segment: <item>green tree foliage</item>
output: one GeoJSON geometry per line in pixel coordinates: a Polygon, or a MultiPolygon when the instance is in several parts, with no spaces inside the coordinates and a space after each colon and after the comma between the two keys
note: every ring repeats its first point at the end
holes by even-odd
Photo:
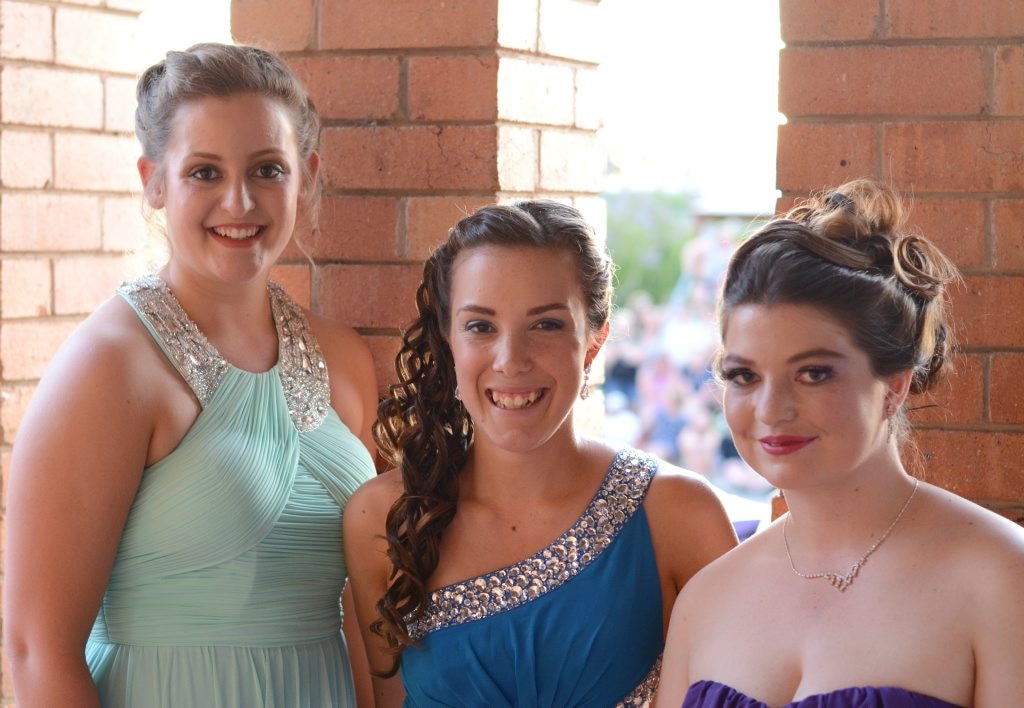
{"type": "Polygon", "coordinates": [[[681,271],[681,255],[685,246],[695,235],[695,221],[693,211],[693,198],[686,194],[654,192],[620,192],[604,194],[608,210],[608,247],[617,266],[616,300],[618,304],[625,303],[631,294],[639,290],[647,291],[655,302],[665,302],[679,279],[681,271]]]}

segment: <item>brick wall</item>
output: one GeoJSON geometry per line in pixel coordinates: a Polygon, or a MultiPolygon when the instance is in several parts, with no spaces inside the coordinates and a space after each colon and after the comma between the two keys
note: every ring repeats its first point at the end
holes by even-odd
{"type": "Polygon", "coordinates": [[[308,291],[312,306],[326,315],[358,327],[373,347],[382,387],[393,380],[398,331],[414,314],[413,296],[426,254],[446,236],[447,229],[466,213],[492,202],[539,195],[571,201],[599,225],[606,220],[600,193],[605,163],[595,135],[599,122],[596,80],[598,3],[592,0],[449,0],[408,0],[383,4],[376,0],[233,0],[232,29],[236,39],[282,52],[309,88],[324,120],[322,143],[324,198],[319,231],[302,233],[274,275],[294,290],[308,291]],[[300,251],[300,244],[316,263],[312,267],[300,251]]]}
{"type": "Polygon", "coordinates": [[[780,208],[810,191],[864,175],[881,179],[914,198],[913,226],[939,244],[961,267],[966,282],[954,295],[953,311],[963,352],[955,375],[933,401],[939,406],[913,414],[926,479],[1024,520],[1024,290],[1024,53],[1018,40],[1024,33],[1024,4],[1011,0],[856,0],[827,4],[812,0],[781,0],[781,26],[785,48],[780,55],[780,109],[789,120],[779,131],[777,180],[783,195],[780,208]]]}

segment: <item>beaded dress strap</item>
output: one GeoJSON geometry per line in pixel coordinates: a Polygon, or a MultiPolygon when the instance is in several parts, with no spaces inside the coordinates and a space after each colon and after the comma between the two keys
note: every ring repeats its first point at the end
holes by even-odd
{"type": "MultiPolygon", "coordinates": [[[[163,349],[204,408],[208,405],[227,371],[232,367],[209,341],[184,309],[163,280],[154,273],[120,285],[117,292],[130,303],[161,343],[163,349]]],[[[279,342],[279,360],[276,365],[291,419],[298,431],[305,432],[318,428],[326,417],[330,406],[330,392],[326,365],[321,351],[301,309],[276,282],[268,282],[268,291],[279,342]]]]}
{"type": "Polygon", "coordinates": [[[434,631],[486,618],[516,608],[542,596],[571,580],[597,559],[610,545],[641,506],[658,465],[658,459],[627,447],[617,453],[597,493],[573,526],[541,551],[529,558],[500,570],[444,587],[431,593],[423,616],[406,618],[410,637],[415,641],[434,631]]]}

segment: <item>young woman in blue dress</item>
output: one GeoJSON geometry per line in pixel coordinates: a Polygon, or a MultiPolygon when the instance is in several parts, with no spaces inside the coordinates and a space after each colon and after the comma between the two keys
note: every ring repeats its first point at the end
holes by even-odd
{"type": "Polygon", "coordinates": [[[83,323],[53,360],[29,406],[14,446],[7,510],[4,637],[19,706],[280,707],[355,705],[355,697],[338,604],[345,578],[340,515],[349,495],[375,472],[369,448],[377,398],[369,350],[355,332],[303,310],[268,275],[289,242],[301,212],[312,218],[317,188],[319,121],[306,92],[280,59],[256,48],[207,44],[172,53],[144,73],[139,81],[136,132],[143,150],[138,166],[148,204],[163,216],[170,256],[161,270],[126,284],[83,323]]]}
{"type": "Polygon", "coordinates": [[[460,221],[427,261],[416,299],[420,316],[406,332],[398,359],[400,380],[379,410],[378,441],[396,467],[363,486],[353,497],[345,517],[345,539],[357,612],[375,682],[377,705],[522,706],[586,706],[639,705],[650,699],[657,685],[659,661],[673,598],[697,570],[735,545],[735,533],[714,493],[702,479],[632,449],[617,450],[579,430],[574,405],[588,390],[588,373],[609,332],[612,265],[577,210],[553,201],[536,200],[486,207],[460,221]]]}
{"type": "Polygon", "coordinates": [[[957,277],[954,267],[928,240],[905,232],[905,210],[894,191],[863,179],[822,194],[767,225],[739,247],[730,261],[718,307],[722,347],[718,364],[727,421],[740,454],[763,477],[784,492],[789,513],[699,574],[683,589],[673,613],[658,705],[716,708],[907,706],[929,707],[1022,705],[1024,690],[1024,529],[1005,518],[908,474],[900,457],[914,395],[930,391],[949,366],[951,341],[945,290],[957,277]]]}

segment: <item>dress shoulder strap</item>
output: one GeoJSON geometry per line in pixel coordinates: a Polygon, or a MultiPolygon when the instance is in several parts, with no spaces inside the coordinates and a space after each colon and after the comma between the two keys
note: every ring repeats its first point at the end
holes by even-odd
{"type": "Polygon", "coordinates": [[[211,400],[229,365],[203,334],[178,301],[163,280],[154,274],[148,274],[122,284],[117,292],[133,308],[164,353],[192,390],[203,407],[211,400]]]}

